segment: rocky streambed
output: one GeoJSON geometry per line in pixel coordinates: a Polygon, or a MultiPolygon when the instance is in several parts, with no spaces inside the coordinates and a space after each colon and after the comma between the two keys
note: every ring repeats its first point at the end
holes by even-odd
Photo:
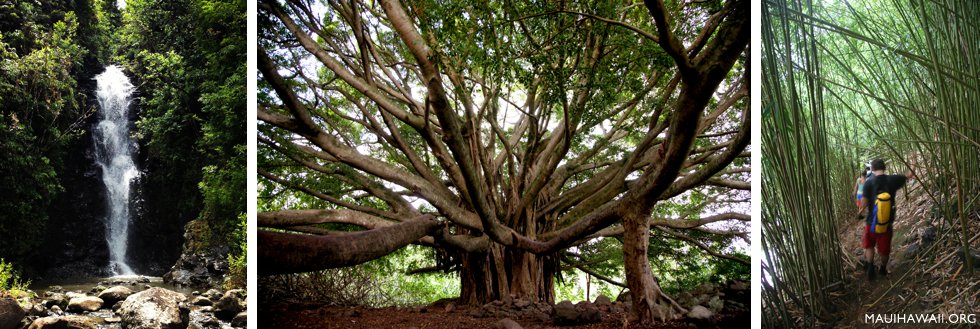
{"type": "Polygon", "coordinates": [[[9,297],[0,299],[0,329],[23,329],[79,328],[88,329],[104,328],[117,329],[165,329],[244,328],[246,324],[245,292],[239,289],[224,291],[211,289],[204,292],[187,290],[176,287],[164,288],[146,276],[132,278],[103,280],[87,289],[80,285],[52,286],[16,299],[9,297]]]}

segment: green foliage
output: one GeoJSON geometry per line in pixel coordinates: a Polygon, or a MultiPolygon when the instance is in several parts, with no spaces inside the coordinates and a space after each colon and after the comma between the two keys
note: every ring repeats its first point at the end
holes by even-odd
{"type": "MultiPolygon", "coordinates": [[[[240,261],[244,262],[244,244],[245,240],[244,219],[244,209],[245,199],[244,188],[246,176],[244,162],[234,161],[228,161],[222,168],[215,165],[203,167],[203,176],[198,184],[203,198],[203,205],[199,217],[207,224],[198,239],[200,243],[195,246],[199,248],[210,248],[215,244],[228,244],[231,248],[229,257],[240,257],[240,261]]],[[[245,145],[235,146],[236,158],[243,158],[246,151],[245,145]]]]}
{"type": "Polygon", "coordinates": [[[0,236],[4,236],[4,242],[0,246],[0,255],[4,255],[13,261],[20,261],[43,241],[43,236],[47,221],[47,208],[54,196],[62,190],[56,176],[55,170],[48,158],[37,154],[30,145],[34,138],[24,129],[16,128],[8,131],[5,126],[0,132],[0,151],[5,155],[0,158],[0,169],[5,173],[0,176],[0,195],[5,196],[0,202],[0,206],[4,206],[4,211],[0,213],[0,236]]]}
{"type": "MultiPolygon", "coordinates": [[[[688,242],[677,239],[656,229],[651,234],[648,255],[653,273],[666,293],[676,293],[692,289],[704,283],[737,280],[749,281],[750,277],[750,269],[746,264],[732,260],[718,258],[688,242]]],[[[574,252],[566,252],[572,256],[568,263],[578,264],[597,274],[625,283],[625,276],[623,264],[622,243],[616,238],[602,238],[578,246],[574,252]]],[[[572,266],[564,267],[563,276],[564,282],[556,284],[556,299],[583,300],[585,296],[586,274],[572,266]]],[[[748,261],[750,257],[744,251],[734,247],[735,243],[733,236],[722,236],[696,231],[683,231],[684,234],[714,250],[748,261]]],[[[592,276],[591,283],[591,294],[592,299],[600,293],[615,299],[622,289],[592,276]]]]}
{"type": "Polygon", "coordinates": [[[285,298],[293,298],[310,302],[344,306],[353,306],[357,305],[373,307],[402,306],[430,304],[440,299],[459,297],[459,276],[440,272],[406,275],[408,271],[419,268],[434,265],[427,247],[414,246],[410,245],[386,256],[356,266],[306,273],[279,275],[260,279],[259,284],[261,303],[265,300],[281,300],[285,298]]]}
{"type": "Polygon", "coordinates": [[[246,287],[247,275],[247,217],[245,213],[242,213],[238,216],[239,224],[236,229],[231,235],[230,240],[238,243],[228,256],[229,267],[229,271],[225,278],[224,289],[243,289],[246,287]]]}
{"type": "Polygon", "coordinates": [[[555,284],[555,300],[558,301],[568,300],[573,302],[585,300],[584,283],[583,285],[579,279],[579,271],[567,271],[564,277],[566,281],[555,284]]]}
{"type": "Polygon", "coordinates": [[[239,242],[245,239],[240,233],[240,214],[245,212],[245,59],[245,1],[226,1],[189,0],[179,1],[136,0],[128,2],[122,16],[123,26],[118,35],[120,51],[115,58],[132,71],[141,85],[139,103],[143,112],[138,123],[140,141],[145,143],[152,173],[147,184],[158,186],[174,186],[183,196],[173,204],[160,207],[194,212],[208,224],[195,239],[200,240],[195,246],[208,249],[212,244],[230,244],[232,250],[229,256],[244,267],[244,252],[239,242]]]}
{"type": "Polygon", "coordinates": [[[13,264],[5,262],[3,258],[0,258],[0,298],[9,296],[16,298],[28,293],[28,287],[31,281],[22,281],[18,272],[13,268],[13,264]]]}
{"type": "Polygon", "coordinates": [[[75,41],[79,18],[72,12],[48,8],[51,12],[43,13],[28,4],[21,3],[17,8],[9,8],[10,4],[0,5],[16,11],[0,13],[0,22],[4,16],[24,25],[13,27],[0,23],[0,196],[0,207],[6,210],[0,213],[0,236],[4,236],[4,243],[0,244],[0,255],[14,262],[22,261],[43,242],[47,221],[48,205],[63,190],[57,176],[65,153],[64,147],[80,134],[79,125],[86,112],[82,107],[85,97],[77,90],[75,71],[80,65],[79,58],[88,52],[75,41]]]}

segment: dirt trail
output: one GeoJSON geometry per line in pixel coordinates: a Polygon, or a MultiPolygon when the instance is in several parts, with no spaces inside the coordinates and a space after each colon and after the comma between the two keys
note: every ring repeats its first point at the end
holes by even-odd
{"type": "MultiPolygon", "coordinates": [[[[875,280],[869,281],[860,261],[865,258],[862,243],[865,222],[853,215],[843,221],[839,228],[840,239],[845,263],[845,281],[836,291],[840,301],[834,305],[838,315],[835,327],[846,328],[886,327],[891,328],[922,327],[922,324],[874,324],[866,322],[866,314],[944,314],[943,309],[968,313],[975,310],[961,307],[950,307],[945,300],[934,298],[938,291],[933,291],[939,285],[947,282],[937,281],[936,276],[947,276],[951,271],[955,280],[957,272],[936,262],[957,262],[945,256],[950,242],[943,243],[923,241],[923,235],[935,234],[935,229],[928,227],[937,221],[933,210],[935,205],[917,182],[913,182],[898,194],[897,217],[894,223],[891,253],[886,276],[877,275],[875,280]],[[926,268],[935,270],[927,273],[926,268]]],[[[876,263],[880,264],[880,256],[876,255],[876,263]]],[[[945,327],[951,324],[947,323],[938,326],[945,327]]]]}

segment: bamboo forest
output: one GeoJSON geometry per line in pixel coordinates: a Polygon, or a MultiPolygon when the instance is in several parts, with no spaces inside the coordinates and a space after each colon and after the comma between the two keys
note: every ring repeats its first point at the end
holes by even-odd
{"type": "Polygon", "coordinates": [[[762,298],[763,328],[893,326],[904,323],[893,315],[930,315],[938,328],[976,326],[975,311],[980,309],[980,246],[980,104],[980,2],[959,0],[869,1],[768,1],[762,3],[762,250],[762,298]]]}
{"type": "Polygon", "coordinates": [[[221,328],[246,326],[245,139],[246,96],[245,28],[247,16],[244,0],[45,0],[23,1],[0,1],[0,209],[0,328],[221,328]]]}
{"type": "Polygon", "coordinates": [[[378,328],[395,324],[419,328],[548,328],[559,326],[594,328],[728,327],[749,325],[750,146],[749,83],[749,0],[642,2],[362,0],[262,0],[258,1],[257,98],[257,257],[259,326],[276,328],[315,327],[378,328]]]}

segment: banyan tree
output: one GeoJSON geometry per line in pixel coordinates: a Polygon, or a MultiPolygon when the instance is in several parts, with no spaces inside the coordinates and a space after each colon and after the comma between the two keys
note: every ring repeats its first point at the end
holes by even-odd
{"type": "MultiPolygon", "coordinates": [[[[626,278],[637,315],[645,321],[686,311],[662,292],[646,258],[651,230],[664,229],[684,237],[685,230],[727,235],[739,233],[705,224],[721,222],[748,222],[750,120],[748,67],[749,1],[669,4],[655,0],[637,4],[602,0],[598,3],[410,0],[348,1],[263,0],[258,3],[258,147],[261,194],[300,193],[317,199],[321,208],[296,207],[287,200],[274,206],[260,205],[258,250],[260,275],[302,272],[355,265],[413,243],[437,249],[440,269],[459,271],[461,302],[475,304],[514,297],[554,303],[555,277],[568,250],[597,239],[616,238],[622,240],[626,278]],[[659,212],[657,206],[694,193],[707,196],[710,204],[682,214],[659,212]],[[338,224],[358,227],[358,232],[330,230],[338,224]]],[[[727,257],[723,250],[709,250],[714,256],[727,257]]]]}

